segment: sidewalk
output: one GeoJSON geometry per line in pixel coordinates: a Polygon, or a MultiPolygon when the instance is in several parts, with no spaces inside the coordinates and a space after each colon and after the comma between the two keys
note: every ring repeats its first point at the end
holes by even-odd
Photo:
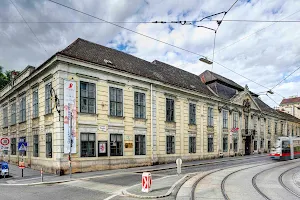
{"type": "Polygon", "coordinates": [[[141,184],[135,185],[129,188],[128,188],[122,192],[124,195],[132,197],[145,199],[162,198],[168,196],[172,193],[176,186],[180,186],[181,185],[190,178],[191,175],[170,175],[172,176],[168,176],[161,178],[153,180],[153,182],[151,188],[151,192],[147,193],[142,192],[142,186],[141,184]]]}
{"type": "MultiPolygon", "coordinates": [[[[169,169],[176,169],[176,163],[172,163],[170,164],[166,164],[150,166],[124,169],[120,169],[99,171],[92,172],[78,173],[72,174],[71,180],[68,174],[61,176],[56,175],[47,173],[44,173],[44,183],[41,182],[41,178],[40,171],[28,168],[24,169],[24,178],[21,177],[21,169],[14,165],[10,164],[10,174],[12,177],[6,179],[2,178],[0,180],[0,185],[6,184],[7,185],[26,185],[37,184],[56,183],[70,181],[78,179],[85,179],[98,176],[102,176],[111,174],[130,173],[141,173],[146,171],[151,172],[169,169]]],[[[249,159],[256,157],[262,157],[268,154],[262,154],[260,155],[243,156],[235,157],[230,157],[215,159],[186,162],[182,164],[182,168],[192,166],[203,165],[215,163],[226,162],[234,160],[249,159]]]]}

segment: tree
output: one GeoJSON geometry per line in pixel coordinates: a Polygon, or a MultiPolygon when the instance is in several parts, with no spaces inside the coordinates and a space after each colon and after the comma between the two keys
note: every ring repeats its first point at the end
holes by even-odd
{"type": "Polygon", "coordinates": [[[4,72],[6,73],[3,73],[3,68],[4,67],[0,66],[0,90],[4,88],[11,80],[11,75],[13,71],[14,73],[14,71],[18,73],[21,73],[18,71],[12,70],[8,70],[4,72]]]}

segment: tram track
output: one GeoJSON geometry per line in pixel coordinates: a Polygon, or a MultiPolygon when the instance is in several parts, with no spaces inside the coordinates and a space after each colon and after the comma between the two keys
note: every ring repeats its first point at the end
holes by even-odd
{"type": "Polygon", "coordinates": [[[222,180],[221,185],[221,191],[223,195],[224,199],[229,200],[230,200],[230,199],[227,194],[225,188],[225,183],[228,178],[232,175],[238,172],[252,168],[253,168],[265,165],[274,164],[273,162],[268,162],[270,163],[262,164],[258,165],[245,168],[232,172],[229,174],[222,180]]]}
{"type": "MultiPolygon", "coordinates": [[[[198,183],[206,177],[214,173],[224,170],[240,166],[244,166],[244,164],[236,164],[238,165],[231,166],[224,168],[213,171],[208,173],[204,175],[195,182],[192,187],[191,195],[191,199],[194,200],[195,198],[195,190],[198,183]]],[[[272,164],[275,162],[270,162],[266,164],[260,164],[259,166],[263,165],[272,164]]],[[[256,167],[257,166],[252,166],[252,167],[256,167]]],[[[250,168],[251,168],[251,167],[247,167],[250,168]]],[[[240,169],[239,171],[241,171],[240,169]]]]}
{"type": "Polygon", "coordinates": [[[278,176],[278,180],[281,186],[287,190],[289,192],[299,198],[300,198],[300,195],[296,193],[296,192],[292,190],[284,184],[282,178],[284,175],[285,174],[290,171],[296,168],[299,168],[299,166],[295,167],[294,167],[285,171],[286,172],[281,173],[279,177],[278,176]]]}
{"type": "Polygon", "coordinates": [[[294,162],[290,162],[292,163],[287,163],[277,166],[275,166],[271,168],[266,169],[258,173],[254,176],[253,175],[252,181],[252,185],[259,194],[263,197],[268,200],[272,200],[264,193],[263,193],[261,189],[259,189],[259,187],[257,185],[256,180],[258,176],[269,170],[280,167],[286,165],[290,165],[296,163],[294,162]]]}

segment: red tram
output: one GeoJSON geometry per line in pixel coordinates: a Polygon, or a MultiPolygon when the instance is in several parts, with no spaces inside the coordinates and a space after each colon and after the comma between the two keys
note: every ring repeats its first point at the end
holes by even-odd
{"type": "Polygon", "coordinates": [[[276,141],[275,148],[273,148],[269,156],[271,157],[269,158],[280,160],[284,160],[295,159],[300,157],[300,138],[299,136],[297,137],[278,137],[276,141]]]}

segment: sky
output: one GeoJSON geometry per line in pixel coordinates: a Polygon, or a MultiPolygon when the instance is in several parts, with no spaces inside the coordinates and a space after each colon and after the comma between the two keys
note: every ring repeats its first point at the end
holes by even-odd
{"type": "MultiPolygon", "coordinates": [[[[214,29],[218,28],[216,21],[204,21],[186,25],[171,23],[162,24],[143,22],[164,21],[196,21],[210,15],[228,10],[235,0],[103,0],[55,0],[58,2],[110,22],[125,22],[118,25],[178,47],[176,48],[129,31],[108,23],[99,23],[101,21],[63,7],[46,0],[0,0],[0,65],[6,70],[22,70],[29,65],[37,67],[54,54],[66,47],[79,37],[102,45],[122,51],[149,61],[159,60],[198,75],[206,70],[211,70],[234,81],[243,86],[247,85],[251,91],[261,94],[261,98],[272,107],[278,106],[283,97],[300,95],[300,69],[273,89],[274,94],[264,95],[267,90],[272,88],[284,78],[300,66],[300,47],[299,43],[300,35],[300,22],[296,23],[245,22],[223,21],[218,29],[214,46],[214,31],[196,26],[204,26],[214,29]],[[214,48],[215,50],[213,66],[199,61],[200,54],[212,59],[214,48]],[[23,20],[22,16],[28,23],[32,32],[23,20]]],[[[225,16],[224,20],[300,20],[300,0],[239,0],[225,16]]],[[[221,19],[224,15],[218,15],[208,19],[215,20],[221,19]]]]}

